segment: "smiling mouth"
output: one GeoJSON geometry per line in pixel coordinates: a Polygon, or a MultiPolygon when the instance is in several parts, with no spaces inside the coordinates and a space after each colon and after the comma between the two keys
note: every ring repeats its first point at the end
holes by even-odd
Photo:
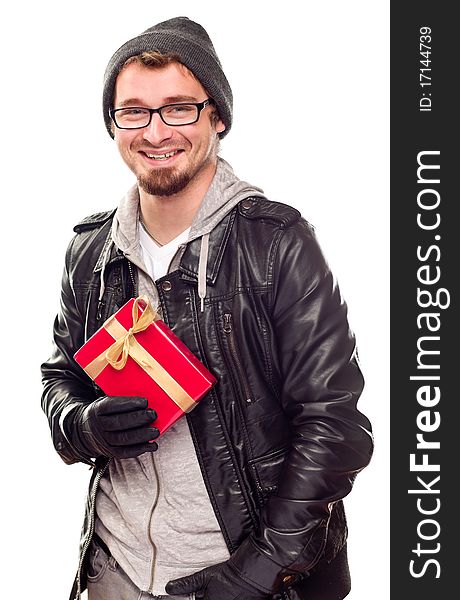
{"type": "Polygon", "coordinates": [[[180,152],[182,152],[182,150],[177,150],[173,151],[161,154],[153,154],[145,152],[141,152],[150,159],[153,159],[159,161],[166,160],[176,155],[180,152]]]}

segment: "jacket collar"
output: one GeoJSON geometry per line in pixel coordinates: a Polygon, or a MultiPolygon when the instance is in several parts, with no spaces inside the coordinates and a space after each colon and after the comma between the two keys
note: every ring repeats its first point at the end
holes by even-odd
{"type": "MultiPolygon", "coordinates": [[[[218,275],[225,249],[229,239],[231,231],[236,215],[236,207],[229,212],[210,233],[209,244],[206,279],[208,284],[214,285],[218,275]]],[[[198,277],[198,267],[200,254],[201,238],[197,238],[188,244],[181,260],[179,268],[182,274],[182,279],[193,281],[197,281],[198,277]]]]}
{"type": "Polygon", "coordinates": [[[122,251],[117,248],[113,242],[112,237],[111,226],[110,226],[97,261],[93,269],[93,273],[98,273],[105,267],[124,258],[122,251]]]}
{"type": "MultiPolygon", "coordinates": [[[[210,234],[207,275],[206,279],[209,285],[214,285],[217,278],[220,266],[236,215],[236,206],[231,212],[226,215],[210,234]]],[[[186,280],[197,281],[198,277],[198,268],[201,242],[201,238],[197,238],[188,244],[180,262],[179,269],[182,273],[181,277],[186,280]]],[[[105,264],[107,266],[122,259],[124,254],[112,243],[111,229],[109,228],[108,233],[93,271],[95,273],[100,272],[105,264]]]]}

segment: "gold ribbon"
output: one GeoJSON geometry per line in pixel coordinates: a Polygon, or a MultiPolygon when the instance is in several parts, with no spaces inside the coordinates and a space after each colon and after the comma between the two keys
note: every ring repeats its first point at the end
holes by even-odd
{"type": "Polygon", "coordinates": [[[150,302],[146,296],[141,296],[135,299],[132,309],[132,316],[133,326],[127,330],[116,320],[114,316],[105,323],[104,327],[117,341],[106,350],[105,356],[109,364],[117,370],[123,369],[126,364],[131,349],[137,342],[134,337],[135,334],[144,330],[152,323],[160,318],[157,312],[151,306],[150,302]],[[113,335],[110,326],[115,321],[123,328],[123,333],[117,326],[114,331],[115,335],[113,335]],[[146,305],[140,317],[139,316],[139,302],[142,300],[146,305]]]}
{"type": "Polygon", "coordinates": [[[156,360],[135,338],[135,334],[145,330],[153,322],[160,319],[159,314],[152,307],[147,296],[140,296],[134,300],[132,312],[133,324],[128,330],[113,315],[104,323],[103,327],[116,341],[104,352],[99,355],[84,368],[93,381],[109,363],[116,370],[124,369],[129,355],[149,375],[184,412],[190,412],[197,404],[193,399],[156,360]],[[146,303],[144,310],[139,318],[139,301],[146,303]]]}

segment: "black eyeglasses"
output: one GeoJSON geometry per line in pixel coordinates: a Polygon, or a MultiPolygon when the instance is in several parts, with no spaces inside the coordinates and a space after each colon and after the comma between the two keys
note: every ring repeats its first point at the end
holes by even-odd
{"type": "Polygon", "coordinates": [[[158,113],[163,122],[167,125],[172,126],[180,126],[193,124],[198,121],[201,111],[208,105],[213,104],[213,100],[208,98],[204,101],[199,103],[178,103],[165,105],[158,108],[130,107],[114,109],[110,109],[109,114],[118,129],[137,129],[149,126],[151,122],[153,113],[158,113]]]}

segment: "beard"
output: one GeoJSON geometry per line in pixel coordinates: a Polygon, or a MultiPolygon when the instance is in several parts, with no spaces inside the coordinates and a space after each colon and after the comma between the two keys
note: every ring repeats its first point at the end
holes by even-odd
{"type": "Polygon", "coordinates": [[[138,184],[147,194],[155,196],[171,196],[182,191],[190,182],[195,173],[187,172],[175,172],[175,168],[164,168],[154,173],[144,176],[140,175],[138,178],[138,184]]]}
{"type": "MultiPolygon", "coordinates": [[[[204,155],[202,151],[198,151],[198,155],[188,159],[187,164],[179,166],[163,167],[146,171],[144,168],[138,170],[135,160],[127,152],[123,157],[128,167],[136,174],[139,187],[148,194],[154,196],[166,197],[175,195],[183,191],[196,176],[211,163],[217,152],[218,145],[215,133],[205,146],[204,155]]],[[[144,140],[133,146],[132,151],[134,153],[141,151],[145,152],[149,150],[144,140]]],[[[186,152],[191,148],[191,144],[182,140],[177,146],[186,152]]],[[[151,150],[161,151],[161,146],[153,148],[151,150]]]]}

